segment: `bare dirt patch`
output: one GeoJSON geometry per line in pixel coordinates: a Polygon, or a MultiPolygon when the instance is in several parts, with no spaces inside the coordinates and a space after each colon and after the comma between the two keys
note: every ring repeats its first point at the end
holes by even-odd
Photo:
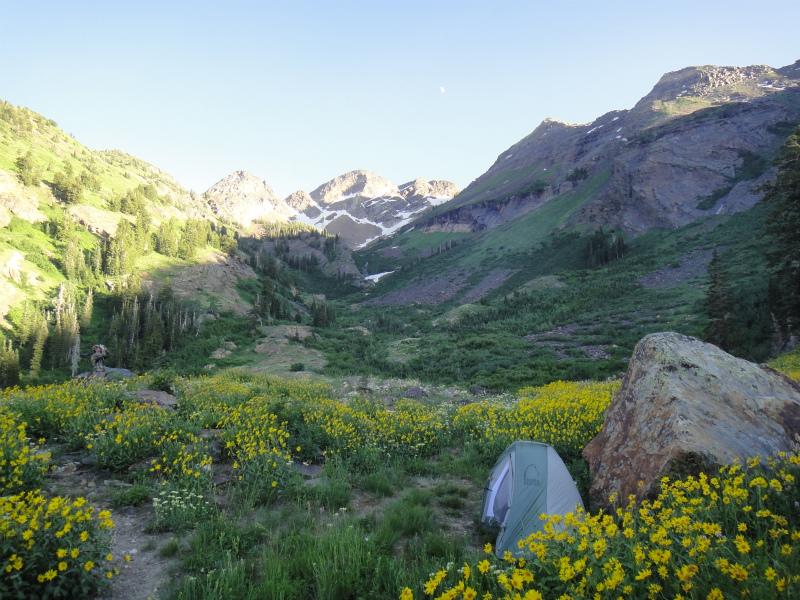
{"type": "Polygon", "coordinates": [[[90,465],[81,463],[81,455],[66,454],[54,461],[56,468],[46,483],[47,493],[65,497],[85,497],[96,511],[111,510],[114,526],[111,533],[111,552],[113,559],[104,566],[108,568],[115,568],[120,572],[111,579],[111,588],[101,597],[105,599],[124,600],[143,600],[159,597],[159,592],[169,580],[168,569],[176,563],[176,559],[162,557],[157,551],[175,536],[169,533],[148,533],[144,530],[153,521],[154,515],[151,503],[137,507],[111,508],[112,493],[131,486],[119,480],[113,475],[92,469],[90,465]]]}

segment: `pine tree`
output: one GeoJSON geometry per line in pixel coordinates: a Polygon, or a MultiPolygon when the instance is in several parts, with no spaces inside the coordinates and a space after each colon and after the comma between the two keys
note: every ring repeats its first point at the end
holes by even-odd
{"type": "Polygon", "coordinates": [[[89,289],[84,304],[82,311],[81,310],[80,325],[81,329],[85,331],[89,326],[91,322],[92,315],[93,309],[93,290],[89,289]]]}
{"type": "Polygon", "coordinates": [[[725,272],[722,259],[715,248],[708,267],[709,285],[706,291],[704,307],[708,322],[704,331],[705,340],[726,351],[731,351],[733,340],[732,302],[730,294],[730,289],[725,272]]]}
{"type": "Polygon", "coordinates": [[[49,316],[46,312],[43,317],[39,322],[35,333],[33,349],[30,365],[29,377],[33,379],[37,378],[40,371],[44,353],[45,344],[49,335],[49,328],[48,326],[49,316]]]}
{"type": "Polygon", "coordinates": [[[763,187],[766,191],[763,201],[772,206],[767,221],[767,231],[772,240],[771,248],[767,255],[767,260],[777,284],[777,302],[776,312],[787,330],[800,333],[800,126],[787,140],[776,162],[778,172],[775,181],[763,187]]]}
{"type": "Polygon", "coordinates": [[[5,388],[12,387],[19,384],[19,355],[18,350],[14,349],[11,340],[5,340],[0,335],[0,388],[5,388]]]}
{"type": "Polygon", "coordinates": [[[23,155],[21,155],[16,159],[15,164],[16,169],[24,185],[29,186],[38,186],[41,180],[41,167],[37,166],[33,158],[31,150],[29,150],[23,155]]]}

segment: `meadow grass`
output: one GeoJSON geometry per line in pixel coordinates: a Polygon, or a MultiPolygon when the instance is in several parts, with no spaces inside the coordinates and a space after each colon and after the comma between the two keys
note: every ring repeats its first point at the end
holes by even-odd
{"type": "MultiPolygon", "coordinates": [[[[167,594],[173,598],[392,598],[457,597],[528,598],[663,597],[727,597],[736,586],[746,586],[755,597],[776,598],[797,592],[796,560],[800,551],[798,457],[794,453],[771,458],[766,471],[754,461],[677,481],[663,480],[661,497],[640,503],[611,499],[612,512],[575,513],[561,521],[545,518],[544,530],[520,542],[519,552],[501,559],[480,552],[488,538],[471,513],[492,463],[507,444],[518,439],[535,439],[556,445],[585,493],[589,478],[579,452],[597,432],[617,383],[556,383],[463,406],[441,399],[380,401],[359,396],[339,401],[326,385],[251,374],[240,370],[209,377],[170,379],[180,403],[173,412],[130,404],[122,384],[66,385],[5,391],[0,397],[4,424],[0,447],[12,470],[0,470],[0,482],[4,487],[2,531],[13,531],[0,548],[8,594],[90,596],[115,576],[113,559],[106,560],[111,513],[95,511],[84,499],[42,498],[38,491],[51,461],[43,446],[84,451],[117,476],[134,478],[137,485],[110,498],[117,507],[154,499],[153,531],[172,531],[181,536],[161,551],[181,555],[181,570],[167,594]],[[322,463],[323,475],[308,486],[292,466],[301,461],[322,463]],[[230,473],[233,478],[225,492],[211,483],[214,472],[230,473]],[[66,514],[46,528],[45,515],[66,514]],[[223,509],[214,499],[222,493],[228,498],[223,509]],[[134,475],[126,473],[134,462],[140,467],[134,475]]],[[[792,355],[779,364],[792,368],[796,361],[792,355]]],[[[144,377],[127,387],[148,383],[144,377]]]]}

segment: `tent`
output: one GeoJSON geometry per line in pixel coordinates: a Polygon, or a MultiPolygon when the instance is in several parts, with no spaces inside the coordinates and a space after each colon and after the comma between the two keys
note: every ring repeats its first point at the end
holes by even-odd
{"type": "Polygon", "coordinates": [[[513,443],[500,455],[493,468],[484,490],[480,521],[487,529],[500,531],[494,549],[499,558],[508,550],[514,553],[518,552],[517,542],[534,532],[542,529],[541,514],[564,514],[575,511],[576,506],[583,508],[582,500],[573,480],[563,461],[552,447],[546,444],[528,441],[518,441],[513,443]]]}

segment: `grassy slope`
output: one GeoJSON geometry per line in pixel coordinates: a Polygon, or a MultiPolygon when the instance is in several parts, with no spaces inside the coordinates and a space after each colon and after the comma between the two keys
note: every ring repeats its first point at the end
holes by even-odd
{"type": "MultiPolygon", "coordinates": [[[[516,272],[479,304],[464,310],[458,296],[440,306],[392,307],[388,317],[386,308],[360,305],[340,315],[341,330],[323,332],[325,340],[316,346],[329,356],[328,373],[348,371],[396,376],[415,376],[431,382],[460,382],[509,389],[556,380],[601,377],[621,372],[635,344],[647,333],[669,329],[701,337],[704,324],[701,305],[706,284],[703,263],[690,270],[682,261],[718,248],[726,263],[740,329],[738,354],[751,360],[762,360],[770,354],[770,323],[767,299],[767,281],[763,256],[767,245],[763,230],[766,207],[760,205],[740,215],[710,217],[673,231],[654,231],[633,240],[625,257],[598,269],[585,269],[585,241],[574,233],[545,238],[542,246],[526,249],[515,233],[524,232],[526,223],[498,238],[508,245],[502,249],[492,247],[487,236],[468,239],[454,249],[422,261],[420,265],[385,278],[371,292],[371,297],[405,287],[413,280],[428,281],[463,268],[475,269],[469,281],[475,283],[495,268],[514,268],[516,272]],[[656,271],[669,278],[686,271],[673,286],[645,287],[639,282],[656,271]],[[566,335],[549,334],[533,345],[521,337],[546,332],[568,325],[573,327],[566,335]],[[374,333],[369,337],[348,333],[345,326],[364,325],[374,333]],[[592,359],[586,349],[601,345],[609,358],[592,359]]],[[[350,297],[351,303],[363,297],[359,294],[350,297]]],[[[552,224],[560,215],[554,210],[552,224]]]]}

